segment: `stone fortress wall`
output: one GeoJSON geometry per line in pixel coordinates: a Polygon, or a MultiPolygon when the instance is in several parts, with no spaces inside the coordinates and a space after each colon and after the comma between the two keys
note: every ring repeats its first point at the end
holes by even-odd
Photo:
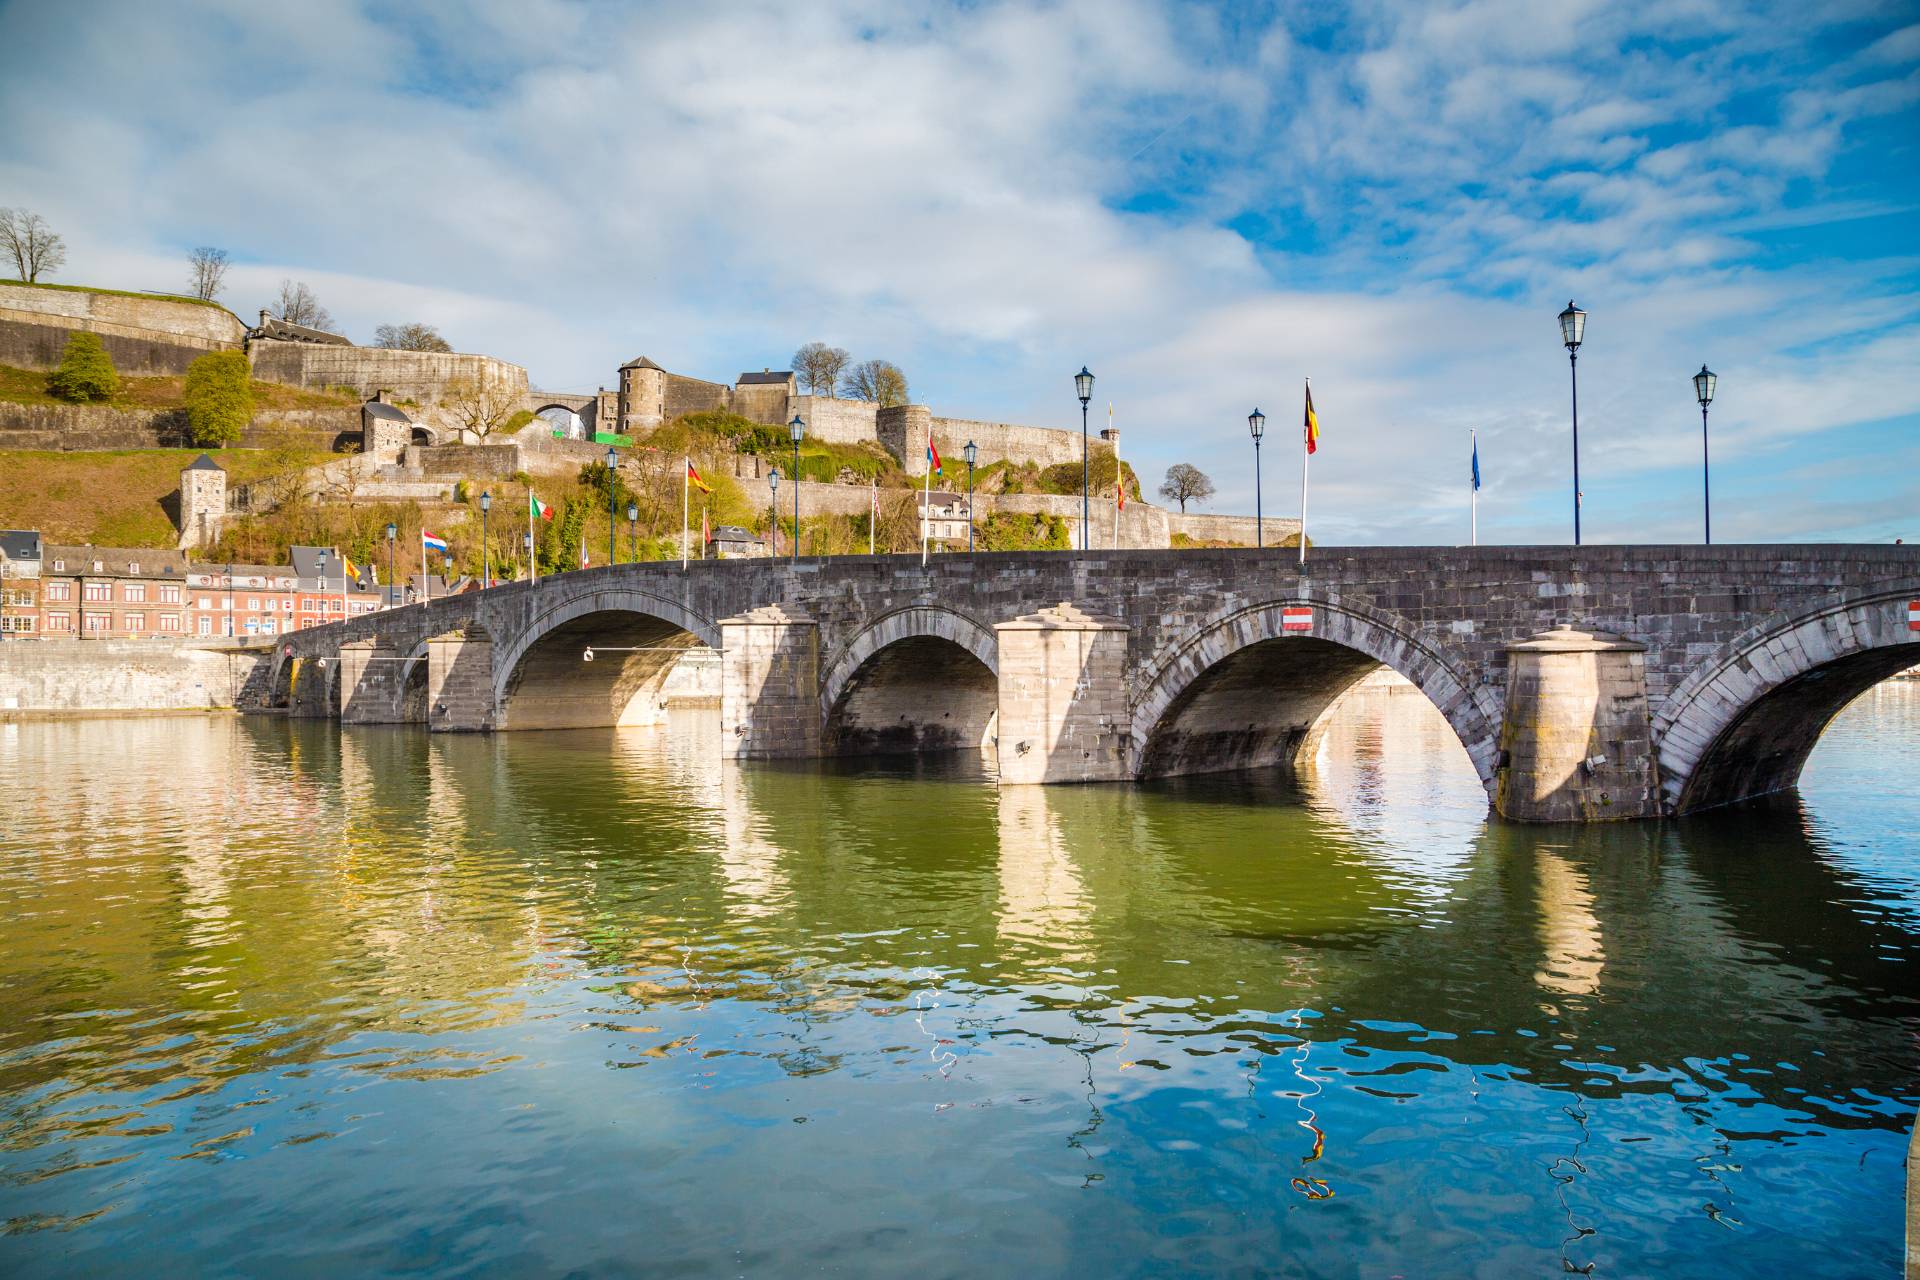
{"type": "Polygon", "coordinates": [[[97,333],[119,372],[133,376],[183,374],[193,359],[212,351],[241,350],[248,327],[222,306],[157,297],[129,296],[86,290],[0,282],[0,364],[39,371],[57,368],[70,335],[77,330],[97,333]]]}
{"type": "Polygon", "coordinates": [[[409,402],[426,410],[442,402],[450,386],[463,381],[501,388],[513,398],[517,408],[528,396],[528,378],[522,367],[484,355],[393,350],[384,348],[257,339],[248,344],[255,378],[318,390],[343,387],[366,399],[384,390],[394,402],[409,402]]]}

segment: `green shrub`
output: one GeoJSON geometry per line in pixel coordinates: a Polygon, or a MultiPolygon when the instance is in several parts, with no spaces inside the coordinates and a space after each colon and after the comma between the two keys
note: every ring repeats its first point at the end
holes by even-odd
{"type": "Polygon", "coordinates": [[[212,352],[194,360],[188,368],[184,392],[189,438],[195,446],[206,448],[230,445],[240,440],[254,413],[248,360],[242,352],[212,352]]]}
{"type": "Polygon", "coordinates": [[[48,386],[51,393],[63,399],[78,402],[101,402],[111,399],[119,390],[118,377],[111,359],[97,334],[77,330],[68,339],[60,365],[49,377],[48,386]]]}

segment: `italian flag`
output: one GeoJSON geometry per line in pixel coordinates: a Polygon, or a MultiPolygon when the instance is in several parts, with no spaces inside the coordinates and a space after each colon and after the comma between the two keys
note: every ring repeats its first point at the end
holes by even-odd
{"type": "Polygon", "coordinates": [[[536,517],[550,522],[553,518],[553,510],[549,505],[542,502],[529,491],[529,520],[536,517]]]}

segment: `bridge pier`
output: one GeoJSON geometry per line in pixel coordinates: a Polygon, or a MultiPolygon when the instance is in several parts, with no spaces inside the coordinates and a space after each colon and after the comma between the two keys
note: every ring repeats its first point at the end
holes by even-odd
{"type": "Polygon", "coordinates": [[[404,719],[399,710],[398,683],[401,673],[391,649],[380,646],[376,640],[370,638],[341,644],[339,652],[340,721],[344,724],[391,723],[404,719]]]}
{"type": "Polygon", "coordinates": [[[784,605],[771,604],[722,621],[722,754],[735,759],[801,758],[821,755],[823,747],[823,717],[820,705],[819,627],[815,620],[784,605]]]}
{"type": "Polygon", "coordinates": [[[331,718],[336,712],[334,693],[338,656],[316,655],[290,658],[291,668],[288,686],[287,715],[293,718],[331,718]]]}
{"type": "Polygon", "coordinates": [[[493,640],[483,629],[469,628],[431,637],[427,643],[427,691],[428,725],[430,732],[465,732],[488,731],[498,726],[493,667],[493,640]]]}
{"type": "Polygon", "coordinates": [[[1657,817],[1662,813],[1645,677],[1645,646],[1613,634],[1563,626],[1507,647],[1509,674],[1495,805],[1502,817],[1525,822],[1591,822],[1657,817]]]}
{"type": "Polygon", "coordinates": [[[1131,627],[1120,619],[1089,614],[1071,603],[1064,602],[995,626],[999,660],[998,703],[998,761],[1002,785],[1128,780],[1131,714],[1125,679],[1131,627]]]}

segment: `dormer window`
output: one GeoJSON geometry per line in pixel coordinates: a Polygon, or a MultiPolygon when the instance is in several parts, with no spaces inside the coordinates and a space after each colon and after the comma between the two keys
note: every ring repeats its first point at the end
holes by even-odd
{"type": "Polygon", "coordinates": [[[128,568],[128,572],[132,574],[138,574],[141,568],[138,561],[129,562],[128,568]]]}
{"type": "Polygon", "coordinates": [[[64,559],[56,559],[51,563],[55,572],[62,572],[66,569],[64,559]]]}
{"type": "Polygon", "coordinates": [[[104,571],[103,562],[99,560],[94,560],[92,566],[92,572],[99,573],[104,571]]]}

